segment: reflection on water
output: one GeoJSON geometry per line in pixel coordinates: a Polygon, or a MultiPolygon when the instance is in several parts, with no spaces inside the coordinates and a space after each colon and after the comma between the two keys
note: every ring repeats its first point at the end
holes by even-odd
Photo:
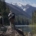
{"type": "Polygon", "coordinates": [[[16,25],[15,24],[16,28],[21,29],[25,32],[31,32],[32,31],[32,27],[21,25],[16,25]]]}
{"type": "MultiPolygon", "coordinates": [[[[32,27],[21,25],[15,25],[16,28],[21,29],[25,32],[31,32],[32,31],[32,27]]],[[[6,27],[8,27],[7,25],[6,27]]]]}

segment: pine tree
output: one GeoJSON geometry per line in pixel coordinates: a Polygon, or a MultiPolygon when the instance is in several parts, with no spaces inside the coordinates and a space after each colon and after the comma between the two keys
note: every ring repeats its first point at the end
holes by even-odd
{"type": "Polygon", "coordinates": [[[34,23],[36,23],[36,10],[34,13],[34,23]]]}
{"type": "Polygon", "coordinates": [[[0,1],[0,13],[1,15],[4,19],[4,23],[9,23],[8,16],[9,11],[10,12],[9,8],[6,4],[4,0],[1,1],[1,0],[0,1]]]}
{"type": "Polygon", "coordinates": [[[36,11],[34,11],[32,21],[33,19],[33,23],[36,23],[36,11]]]}
{"type": "Polygon", "coordinates": [[[25,23],[23,19],[22,20],[22,25],[25,25],[25,23]]]}

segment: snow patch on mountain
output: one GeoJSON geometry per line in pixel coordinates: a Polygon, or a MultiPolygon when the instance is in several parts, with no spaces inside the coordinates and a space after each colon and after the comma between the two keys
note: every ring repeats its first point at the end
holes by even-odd
{"type": "Polygon", "coordinates": [[[23,11],[26,11],[26,8],[24,8],[23,11]]]}
{"type": "Polygon", "coordinates": [[[26,5],[21,4],[23,3],[13,3],[13,5],[14,5],[21,8],[24,12],[25,11],[29,8],[30,5],[26,4],[26,5]]]}
{"type": "Polygon", "coordinates": [[[25,8],[22,10],[25,11],[26,13],[26,11],[29,7],[25,8]]]}

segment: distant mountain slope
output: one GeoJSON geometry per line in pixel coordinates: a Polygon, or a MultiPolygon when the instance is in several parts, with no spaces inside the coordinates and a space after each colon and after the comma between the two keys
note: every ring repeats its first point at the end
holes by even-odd
{"type": "Polygon", "coordinates": [[[29,12],[22,11],[24,10],[12,4],[6,3],[8,7],[9,7],[11,11],[15,13],[17,15],[22,15],[24,17],[25,16],[27,18],[31,18],[31,16],[27,13],[29,12]]]}
{"type": "Polygon", "coordinates": [[[22,5],[20,6],[17,4],[14,5],[16,6],[17,5],[19,7],[29,15],[32,17],[32,12],[36,10],[36,7],[34,7],[28,4],[24,5],[20,3],[22,5]]]}
{"type": "Polygon", "coordinates": [[[26,4],[28,5],[23,6],[25,5],[21,5],[21,8],[32,17],[32,11],[33,13],[36,9],[36,7],[30,6],[32,5],[26,4]]]}

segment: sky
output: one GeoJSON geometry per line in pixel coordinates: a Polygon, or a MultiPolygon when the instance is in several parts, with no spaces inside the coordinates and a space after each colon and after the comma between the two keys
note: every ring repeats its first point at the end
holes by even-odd
{"type": "Polygon", "coordinates": [[[28,4],[34,7],[36,7],[36,0],[5,0],[6,2],[14,4],[15,3],[17,3],[20,7],[22,3],[24,5],[28,4]]]}

